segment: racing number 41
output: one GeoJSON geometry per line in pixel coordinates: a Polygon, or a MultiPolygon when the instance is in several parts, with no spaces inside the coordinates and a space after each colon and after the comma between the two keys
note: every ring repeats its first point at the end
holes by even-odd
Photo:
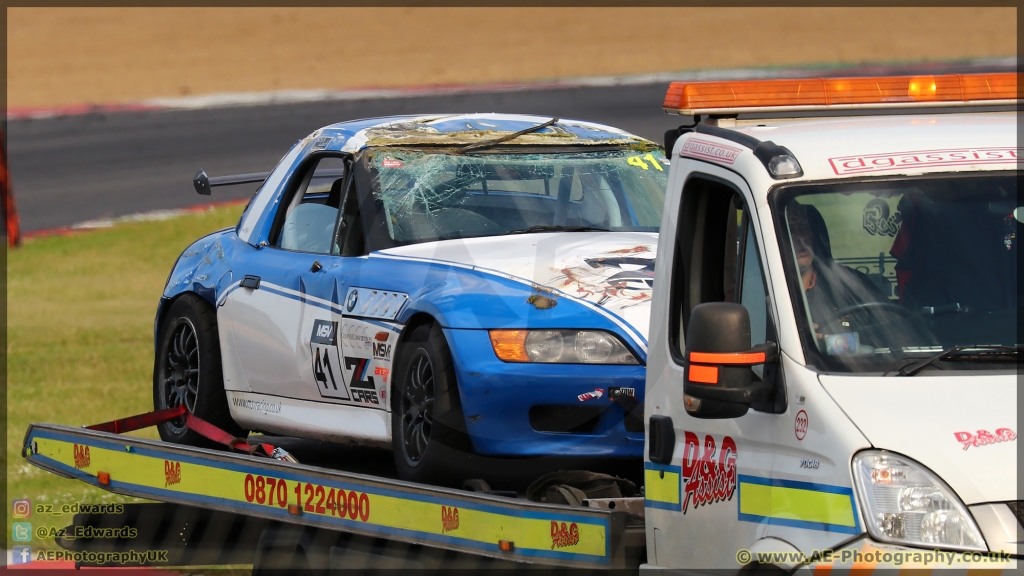
{"type": "Polygon", "coordinates": [[[648,164],[644,162],[645,158],[657,171],[664,171],[659,162],[654,158],[652,154],[649,153],[642,156],[634,156],[627,158],[627,163],[630,165],[642,168],[644,170],[649,170],[648,164]]]}

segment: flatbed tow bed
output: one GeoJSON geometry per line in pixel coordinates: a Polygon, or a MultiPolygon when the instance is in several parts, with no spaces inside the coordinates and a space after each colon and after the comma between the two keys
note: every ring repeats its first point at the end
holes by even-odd
{"type": "MultiPolygon", "coordinates": [[[[274,566],[352,567],[352,553],[361,555],[364,567],[430,566],[446,566],[457,557],[478,561],[475,567],[513,563],[566,568],[634,568],[644,561],[645,539],[642,514],[627,514],[643,510],[642,497],[633,502],[619,502],[617,509],[558,505],[462,490],[425,485],[232,452],[191,447],[88,429],[49,424],[32,424],[26,432],[22,455],[32,464],[60,476],[77,479],[109,492],[161,502],[162,517],[169,517],[168,505],[196,508],[191,515],[179,512],[177,517],[224,522],[226,515],[237,515],[262,529],[252,562],[257,570],[270,566],[269,550],[300,551],[301,561],[274,555],[274,566]],[[403,545],[409,563],[395,563],[394,554],[366,551],[403,545]]],[[[63,546],[79,550],[84,544],[80,541],[63,546]]]]}

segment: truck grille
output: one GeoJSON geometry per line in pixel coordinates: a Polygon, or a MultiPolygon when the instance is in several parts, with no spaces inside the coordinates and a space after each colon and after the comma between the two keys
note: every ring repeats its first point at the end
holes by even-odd
{"type": "Polygon", "coordinates": [[[1019,500],[1017,501],[1010,501],[1006,503],[1016,517],[1020,525],[1024,528],[1024,501],[1019,500]]]}

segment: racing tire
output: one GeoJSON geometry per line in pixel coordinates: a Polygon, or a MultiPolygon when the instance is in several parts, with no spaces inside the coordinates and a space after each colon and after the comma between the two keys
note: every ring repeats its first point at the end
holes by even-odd
{"type": "MultiPolygon", "coordinates": [[[[174,301],[167,312],[160,326],[154,366],[154,408],[158,410],[176,407],[184,403],[191,413],[235,436],[245,436],[245,431],[232,420],[224,390],[216,312],[208,302],[192,294],[186,294],[174,301]]],[[[198,447],[223,447],[185,427],[185,418],[181,417],[158,425],[160,437],[164,441],[198,447]]]]}
{"type": "Polygon", "coordinates": [[[399,358],[391,405],[392,445],[396,467],[400,478],[407,481],[441,484],[460,482],[460,462],[473,452],[466,430],[451,352],[441,328],[435,324],[426,324],[415,328],[403,344],[399,358]]]}

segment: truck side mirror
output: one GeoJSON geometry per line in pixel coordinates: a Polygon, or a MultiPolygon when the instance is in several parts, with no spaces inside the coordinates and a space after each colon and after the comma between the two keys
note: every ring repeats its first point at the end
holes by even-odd
{"type": "Polygon", "coordinates": [[[770,341],[752,348],[749,313],[745,307],[737,303],[713,302],[698,305],[692,310],[686,337],[686,355],[684,389],[686,410],[695,417],[710,418],[732,418],[744,415],[752,403],[763,402],[771,397],[772,386],[769,382],[753,381],[752,366],[776,361],[778,354],[777,345],[770,341]]]}

